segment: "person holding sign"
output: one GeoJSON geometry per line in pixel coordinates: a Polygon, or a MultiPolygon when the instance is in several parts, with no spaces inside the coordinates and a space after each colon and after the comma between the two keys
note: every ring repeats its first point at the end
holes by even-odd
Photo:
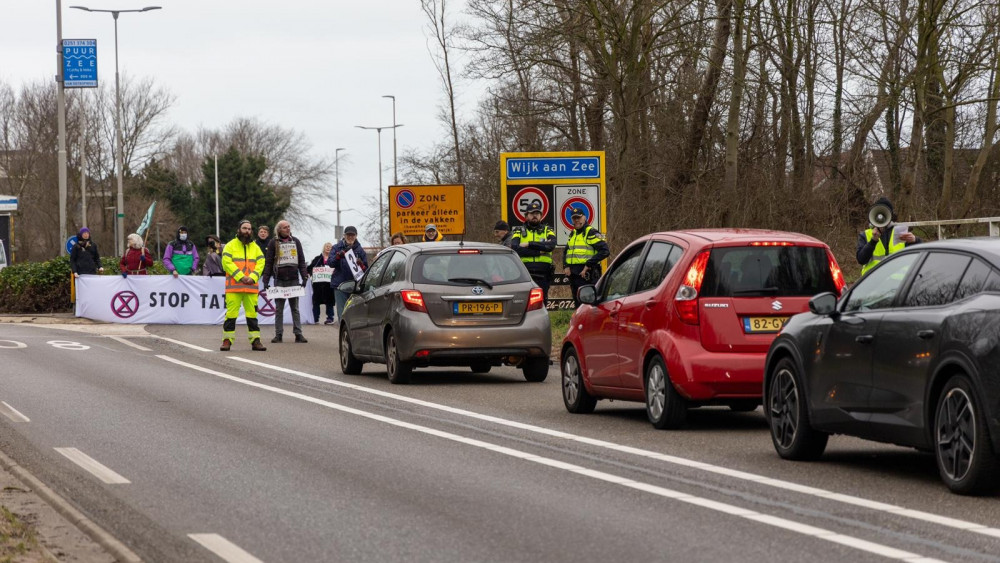
{"type": "Polygon", "coordinates": [[[224,246],[222,257],[222,266],[226,273],[225,288],[226,317],[223,327],[224,338],[219,350],[229,351],[235,337],[236,323],[241,306],[244,310],[251,346],[253,351],[267,351],[260,340],[260,333],[257,318],[258,281],[264,266],[265,258],[258,245],[254,242],[252,226],[249,220],[244,219],[240,223],[237,236],[224,246]]]}
{"type": "Polygon", "coordinates": [[[331,286],[334,291],[338,319],[342,319],[343,310],[349,295],[337,288],[342,282],[360,279],[368,265],[367,255],[357,238],[357,229],[353,226],[347,226],[344,231],[344,238],[333,247],[327,265],[333,267],[334,271],[331,281],[331,286]]]}
{"type": "Polygon", "coordinates": [[[123,279],[129,275],[147,275],[147,268],[153,265],[154,261],[149,251],[144,245],[142,237],[135,233],[133,233],[127,236],[127,249],[121,258],[119,264],[119,269],[123,279]]]}
{"type": "Polygon", "coordinates": [[[292,236],[290,224],[287,220],[281,220],[276,224],[275,235],[268,244],[265,256],[265,264],[263,276],[263,287],[265,292],[273,275],[275,282],[275,335],[271,343],[281,343],[283,334],[283,318],[286,299],[290,305],[296,344],[308,342],[302,333],[299,306],[299,296],[304,295],[304,288],[309,277],[301,243],[297,237],[292,236]],[[283,288],[295,288],[286,292],[283,288]]]}
{"type": "Polygon", "coordinates": [[[319,323],[321,305],[326,305],[326,319],[324,324],[334,324],[333,312],[335,305],[333,293],[330,282],[334,270],[326,265],[333,246],[332,242],[325,242],[321,254],[316,256],[307,267],[307,271],[312,280],[313,293],[312,298],[314,322],[319,323]]]}

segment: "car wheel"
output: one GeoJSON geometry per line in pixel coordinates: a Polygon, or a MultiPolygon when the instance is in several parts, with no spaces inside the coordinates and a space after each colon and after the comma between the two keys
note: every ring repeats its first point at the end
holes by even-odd
{"type": "Polygon", "coordinates": [[[340,361],[342,372],[348,375],[358,375],[362,373],[363,362],[356,358],[353,354],[349,336],[347,329],[343,327],[340,332],[340,361]]]}
{"type": "Polygon", "coordinates": [[[394,334],[391,330],[386,337],[385,347],[386,367],[389,381],[394,384],[403,384],[410,382],[412,371],[412,365],[408,362],[401,360],[399,356],[399,351],[394,334]]]}
{"type": "Polygon", "coordinates": [[[525,358],[522,368],[522,372],[525,379],[530,382],[541,382],[545,380],[548,374],[549,366],[549,359],[544,357],[542,358],[525,358]]]}
{"type": "Polygon", "coordinates": [[[561,363],[562,385],[562,394],[565,407],[570,413],[585,414],[594,412],[597,401],[586,389],[582,377],[581,369],[578,357],[574,349],[570,348],[564,355],[561,363]]]}
{"type": "Polygon", "coordinates": [[[472,372],[477,373],[481,373],[485,374],[490,372],[492,365],[487,362],[477,362],[470,365],[470,367],[472,372]]]}
{"type": "Polygon", "coordinates": [[[753,399],[748,399],[746,400],[739,400],[731,401],[728,406],[733,412],[752,412],[760,405],[760,401],[753,399]]]}
{"type": "Polygon", "coordinates": [[[765,415],[768,419],[772,441],[777,452],[782,458],[796,460],[815,460],[821,456],[827,444],[829,435],[815,430],[810,426],[807,403],[799,374],[794,362],[789,358],[784,358],[778,362],[772,373],[765,403],[765,415]]]}
{"type": "Polygon", "coordinates": [[[941,477],[951,491],[961,494],[982,494],[994,492],[1000,484],[996,478],[999,460],[992,447],[984,414],[980,408],[971,381],[963,374],[951,378],[946,384],[938,401],[934,421],[935,451],[937,463],[941,477]]]}
{"type": "Polygon", "coordinates": [[[686,400],[677,393],[670,381],[662,358],[655,356],[647,368],[645,376],[646,411],[649,419],[656,429],[677,429],[683,426],[686,420],[687,410],[686,400]]]}

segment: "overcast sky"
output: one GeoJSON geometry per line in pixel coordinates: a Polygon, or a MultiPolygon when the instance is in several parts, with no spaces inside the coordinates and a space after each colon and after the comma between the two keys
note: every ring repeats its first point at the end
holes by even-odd
{"type": "MultiPolygon", "coordinates": [[[[418,0],[287,0],[283,2],[256,0],[62,0],[64,39],[98,39],[99,79],[110,86],[114,83],[114,23],[110,14],[84,12],[68,7],[75,4],[97,9],[136,9],[151,5],[161,5],[163,10],[119,15],[119,62],[121,70],[135,77],[150,76],[177,96],[167,119],[191,133],[199,127],[220,128],[237,116],[249,116],[305,133],[315,155],[333,157],[335,148],[341,147],[340,202],[344,224],[361,224],[361,213],[344,209],[363,207],[365,196],[377,196],[378,172],[376,132],[356,129],[355,125],[392,126],[392,102],[381,95],[395,95],[398,130],[398,152],[425,147],[448,133],[436,117],[444,95],[429,52],[425,19],[418,0]]],[[[16,86],[24,81],[53,78],[56,72],[56,0],[0,0],[0,78],[16,86]]],[[[309,232],[292,229],[303,241],[308,257],[318,253],[324,240],[332,239],[335,220],[332,176],[325,228],[309,232]]],[[[392,183],[392,132],[382,131],[383,182],[392,183]]],[[[475,108],[474,96],[467,93],[459,99],[464,108],[475,108]]],[[[360,231],[361,242],[375,242],[379,234],[360,231]]],[[[449,9],[457,18],[464,1],[455,1],[449,9]]]]}

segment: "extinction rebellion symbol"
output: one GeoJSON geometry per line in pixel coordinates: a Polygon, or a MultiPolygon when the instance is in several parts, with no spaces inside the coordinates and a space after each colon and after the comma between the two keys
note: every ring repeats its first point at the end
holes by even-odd
{"type": "Polygon", "coordinates": [[[275,305],[273,301],[265,294],[259,294],[260,299],[264,301],[264,305],[258,305],[258,314],[263,316],[270,317],[275,315],[275,305]]]}
{"type": "Polygon", "coordinates": [[[138,312],[139,306],[139,300],[137,295],[131,291],[123,291],[114,295],[111,303],[111,307],[113,314],[120,318],[125,319],[132,317],[138,312]]]}

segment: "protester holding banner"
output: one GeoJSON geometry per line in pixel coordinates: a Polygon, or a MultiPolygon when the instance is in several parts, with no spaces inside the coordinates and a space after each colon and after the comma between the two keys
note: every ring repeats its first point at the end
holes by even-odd
{"type": "Polygon", "coordinates": [[[343,309],[350,294],[339,290],[338,286],[345,281],[356,280],[361,277],[355,273],[364,271],[368,265],[367,255],[357,238],[357,229],[353,226],[347,226],[344,231],[344,238],[333,247],[327,265],[333,267],[334,272],[330,282],[334,292],[338,319],[342,319],[343,309]]]}
{"type": "Polygon", "coordinates": [[[281,220],[276,224],[275,235],[269,243],[265,256],[265,264],[263,276],[263,286],[266,291],[273,276],[276,288],[294,288],[285,299],[284,294],[275,290],[275,335],[271,341],[273,343],[281,343],[283,335],[283,318],[286,299],[290,304],[295,342],[306,344],[307,340],[302,333],[299,306],[299,296],[304,294],[304,288],[309,277],[301,243],[297,237],[292,236],[290,223],[286,220],[281,220]]]}
{"type": "Polygon", "coordinates": [[[142,237],[135,233],[127,236],[127,250],[121,258],[119,264],[119,269],[123,277],[130,275],[147,275],[147,268],[153,264],[154,260],[149,251],[144,245],[142,237]]]}
{"type": "Polygon", "coordinates": [[[163,259],[163,265],[175,278],[181,275],[191,275],[196,271],[199,263],[199,256],[195,245],[192,241],[188,240],[188,232],[185,226],[179,226],[177,233],[177,238],[168,244],[164,252],[163,259]]]}
{"type": "Polygon", "coordinates": [[[101,265],[100,255],[96,243],[91,238],[90,230],[86,227],[82,227],[77,236],[78,240],[71,250],[70,257],[70,266],[74,277],[78,277],[82,274],[89,274],[94,275],[99,273],[103,273],[104,269],[101,265]]]}
{"type": "Polygon", "coordinates": [[[250,221],[242,220],[239,225],[237,237],[226,244],[222,254],[222,266],[226,273],[225,288],[226,316],[223,326],[223,340],[220,351],[229,351],[235,337],[236,322],[241,305],[244,310],[252,351],[266,351],[260,340],[260,333],[257,319],[258,281],[264,267],[265,256],[253,239],[253,231],[250,221]]]}
{"type": "Polygon", "coordinates": [[[314,322],[319,323],[321,305],[326,305],[326,319],[324,324],[333,324],[335,303],[330,281],[334,270],[326,265],[333,247],[332,242],[325,242],[321,254],[316,256],[308,266],[307,271],[312,280],[313,295],[312,300],[314,322]]]}
{"type": "Polygon", "coordinates": [[[213,235],[209,235],[206,239],[206,244],[205,259],[202,265],[202,275],[207,276],[223,276],[225,273],[222,267],[220,252],[221,248],[221,242],[217,236],[213,235]]]}

